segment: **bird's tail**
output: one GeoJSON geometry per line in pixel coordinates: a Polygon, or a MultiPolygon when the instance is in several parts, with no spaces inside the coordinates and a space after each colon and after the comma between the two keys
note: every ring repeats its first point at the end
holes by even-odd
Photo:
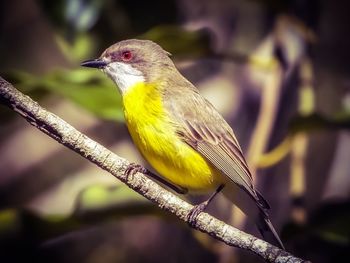
{"type": "Polygon", "coordinates": [[[224,195],[232,202],[239,207],[242,212],[246,214],[249,218],[255,222],[259,231],[265,240],[272,244],[284,249],[283,243],[282,242],[272,224],[270,220],[267,212],[270,207],[266,200],[264,199],[258,191],[255,191],[256,196],[254,198],[249,194],[241,188],[234,184],[229,184],[223,190],[224,195]]]}
{"type": "Polygon", "coordinates": [[[267,212],[270,208],[269,204],[268,203],[261,194],[257,191],[255,191],[257,199],[257,206],[259,210],[258,214],[255,218],[256,224],[258,228],[259,231],[266,241],[267,241],[283,249],[285,249],[283,244],[272,224],[270,220],[267,212]]]}
{"type": "Polygon", "coordinates": [[[272,244],[281,248],[281,249],[285,249],[283,244],[272,224],[266,213],[261,211],[259,214],[258,218],[256,220],[256,224],[258,228],[259,231],[265,240],[272,244]]]}

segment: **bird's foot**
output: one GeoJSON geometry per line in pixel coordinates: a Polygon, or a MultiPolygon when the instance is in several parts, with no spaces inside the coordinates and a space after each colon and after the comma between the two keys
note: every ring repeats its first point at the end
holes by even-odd
{"type": "Polygon", "coordinates": [[[192,227],[195,227],[196,225],[197,219],[200,213],[201,213],[205,210],[208,205],[208,201],[206,201],[194,206],[188,214],[187,216],[187,220],[188,224],[192,227]]]}
{"type": "Polygon", "coordinates": [[[126,181],[129,181],[130,177],[131,177],[137,173],[138,172],[145,174],[148,174],[148,170],[146,168],[139,164],[135,163],[130,163],[124,172],[126,177],[126,181]]]}
{"type": "Polygon", "coordinates": [[[199,204],[194,206],[188,214],[187,217],[187,221],[190,226],[195,227],[197,219],[200,213],[204,211],[209,204],[215,197],[225,186],[226,185],[222,184],[220,185],[219,185],[215,192],[209,197],[209,199],[199,204]]]}

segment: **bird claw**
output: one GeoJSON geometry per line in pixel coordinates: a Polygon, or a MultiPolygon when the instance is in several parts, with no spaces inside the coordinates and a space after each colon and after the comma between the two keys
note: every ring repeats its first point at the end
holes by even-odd
{"type": "Polygon", "coordinates": [[[126,177],[126,181],[129,181],[130,177],[131,176],[132,176],[139,172],[145,174],[147,174],[148,170],[141,165],[136,163],[130,163],[124,172],[126,177]]]}
{"type": "Polygon", "coordinates": [[[202,213],[204,211],[208,204],[208,202],[203,202],[203,203],[196,205],[191,209],[187,216],[187,221],[190,226],[195,227],[196,225],[197,219],[201,212],[202,213]]]}

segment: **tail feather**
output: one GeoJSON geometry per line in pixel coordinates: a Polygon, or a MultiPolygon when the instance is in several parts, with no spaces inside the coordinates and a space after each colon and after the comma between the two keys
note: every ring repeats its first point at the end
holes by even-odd
{"type": "Polygon", "coordinates": [[[285,248],[282,242],[272,224],[266,213],[262,213],[262,211],[259,215],[258,219],[256,221],[257,226],[259,231],[266,241],[267,241],[281,248],[281,249],[285,249],[285,248]]]}
{"type": "Polygon", "coordinates": [[[268,203],[262,196],[259,192],[255,191],[256,195],[254,199],[247,191],[234,184],[227,184],[223,190],[224,195],[233,203],[239,207],[241,211],[247,215],[250,219],[254,221],[257,226],[259,231],[265,240],[283,249],[284,249],[284,246],[272,224],[269,218],[268,211],[270,207],[268,203]]]}
{"type": "Polygon", "coordinates": [[[259,206],[265,210],[269,210],[271,208],[269,204],[265,198],[255,189],[255,192],[257,196],[257,201],[259,206]]]}

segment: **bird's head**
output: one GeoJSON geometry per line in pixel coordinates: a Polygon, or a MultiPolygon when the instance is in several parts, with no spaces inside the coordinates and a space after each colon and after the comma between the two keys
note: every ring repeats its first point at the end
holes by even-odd
{"type": "Polygon", "coordinates": [[[83,66],[101,69],[117,84],[122,94],[131,87],[141,82],[149,82],[156,81],[162,74],[166,74],[166,69],[171,69],[175,68],[173,63],[169,57],[169,53],[164,50],[157,44],[148,40],[140,40],[132,39],[119,42],[106,49],[98,59],[88,60],[80,64],[83,66]]]}

